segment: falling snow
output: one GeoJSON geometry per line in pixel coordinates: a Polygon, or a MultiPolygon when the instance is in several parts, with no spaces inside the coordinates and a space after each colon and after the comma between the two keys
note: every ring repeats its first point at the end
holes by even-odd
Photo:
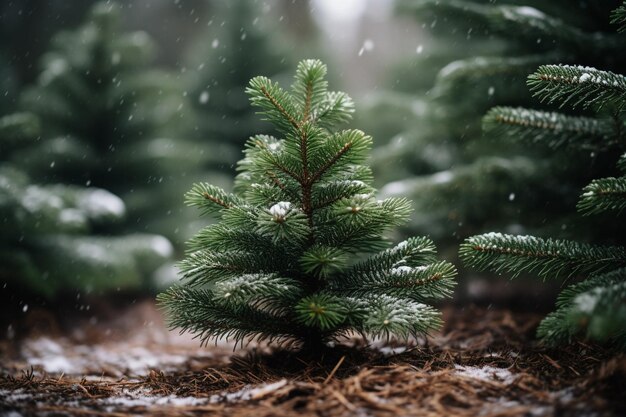
{"type": "Polygon", "coordinates": [[[373,50],[375,46],[374,42],[370,39],[366,39],[363,43],[363,44],[358,53],[358,56],[362,56],[365,52],[369,52],[373,50]]]}

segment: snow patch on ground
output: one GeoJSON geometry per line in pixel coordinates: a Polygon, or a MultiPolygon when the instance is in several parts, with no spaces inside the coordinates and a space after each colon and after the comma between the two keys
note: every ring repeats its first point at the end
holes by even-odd
{"type": "Polygon", "coordinates": [[[490,366],[484,366],[480,367],[476,366],[469,366],[455,365],[455,369],[457,374],[470,378],[488,382],[495,382],[502,383],[507,385],[513,383],[517,377],[508,369],[504,368],[498,368],[490,366]]]}
{"type": "Polygon", "coordinates": [[[247,386],[236,392],[220,394],[214,395],[210,397],[210,403],[245,401],[259,399],[287,385],[287,379],[282,379],[274,383],[268,384],[264,384],[257,386],[247,386]]]}
{"type": "Polygon", "coordinates": [[[102,400],[102,404],[105,405],[107,412],[112,412],[116,410],[116,407],[137,407],[168,406],[178,407],[187,406],[198,406],[208,403],[208,398],[184,397],[178,397],[174,395],[164,396],[156,396],[150,395],[149,391],[143,389],[137,390],[131,390],[125,389],[117,396],[109,397],[102,400]]]}
{"type": "MultiPolygon", "coordinates": [[[[231,403],[258,400],[289,384],[285,378],[275,382],[253,386],[249,385],[238,391],[229,393],[225,392],[207,397],[181,397],[174,395],[153,395],[148,388],[123,388],[115,395],[109,397],[92,400],[87,398],[85,402],[67,399],[61,402],[65,406],[80,407],[84,406],[86,410],[96,406],[101,410],[109,413],[141,407],[148,409],[163,409],[163,407],[193,407],[226,402],[231,403]]],[[[7,390],[0,390],[0,405],[19,408],[28,403],[39,402],[45,399],[45,393],[34,393],[18,389],[13,391],[7,390]]],[[[0,417],[5,415],[0,412],[0,417]]]]}
{"type": "MultiPolygon", "coordinates": [[[[208,403],[210,398],[182,397],[178,397],[174,395],[162,396],[150,394],[149,390],[143,389],[122,389],[117,395],[96,400],[97,404],[101,405],[106,412],[114,412],[120,409],[127,409],[137,407],[146,407],[144,408],[169,406],[174,407],[186,407],[200,406],[208,403]]],[[[19,407],[25,404],[45,400],[41,393],[37,394],[23,391],[21,388],[12,392],[8,390],[0,390],[0,403],[9,407],[19,407]]],[[[63,406],[68,406],[81,407],[81,402],[71,401],[63,401],[63,406]]],[[[93,401],[88,407],[96,405],[93,401]]],[[[1,412],[0,415],[4,416],[1,412]]]]}
{"type": "MultiPolygon", "coordinates": [[[[123,343],[112,346],[102,345],[91,346],[87,345],[69,345],[62,338],[58,341],[45,337],[29,340],[22,348],[22,355],[30,365],[41,367],[46,373],[85,374],[97,374],[103,371],[110,373],[120,373],[134,375],[143,374],[154,368],[158,368],[162,370],[167,370],[183,363],[188,359],[188,355],[149,351],[145,347],[128,345],[123,343]]],[[[203,356],[210,356],[209,352],[197,352],[203,356]]]]}
{"type": "Polygon", "coordinates": [[[30,399],[32,395],[23,391],[22,389],[19,389],[12,391],[4,389],[0,389],[0,397],[3,401],[10,402],[22,401],[30,399]]]}
{"type": "Polygon", "coordinates": [[[508,399],[504,397],[497,398],[491,398],[489,402],[483,408],[483,412],[478,415],[517,415],[517,413],[524,413],[522,415],[529,417],[549,417],[555,415],[555,410],[553,406],[537,406],[529,410],[526,405],[518,401],[508,399]]]}
{"type": "Polygon", "coordinates": [[[391,356],[400,354],[405,352],[409,349],[406,347],[401,346],[397,347],[383,346],[377,349],[382,355],[386,356],[391,356]]]}
{"type": "Polygon", "coordinates": [[[385,356],[391,356],[403,353],[411,349],[410,345],[390,346],[386,340],[376,340],[369,343],[368,347],[376,351],[377,351],[385,356]]]}

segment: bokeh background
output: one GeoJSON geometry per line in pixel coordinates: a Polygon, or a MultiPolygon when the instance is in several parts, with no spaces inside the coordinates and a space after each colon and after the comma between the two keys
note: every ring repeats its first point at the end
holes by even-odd
{"type": "MultiPolygon", "coordinates": [[[[353,125],[373,135],[375,146],[371,162],[381,195],[410,197],[415,209],[410,223],[390,238],[421,234],[432,236],[447,259],[455,260],[460,241],[479,232],[539,233],[555,237],[579,237],[607,243],[606,227],[598,227],[598,218],[581,220],[574,211],[580,188],[596,176],[609,174],[615,154],[601,155],[582,149],[556,155],[552,150],[493,140],[481,133],[482,116],[495,105],[537,105],[526,89],[526,76],[543,63],[570,62],[622,70],[626,58],[613,52],[618,42],[596,42],[593,49],[581,33],[613,33],[607,16],[620,2],[575,2],[508,1],[515,6],[508,15],[489,1],[331,0],[141,0],[110,2],[83,0],[8,0],[0,3],[0,227],[0,287],[7,317],[28,312],[34,303],[46,305],[70,298],[76,310],[90,307],[77,298],[111,294],[153,294],[177,281],[175,263],[184,254],[184,242],[209,221],[183,204],[184,194],[198,180],[230,188],[245,140],[252,134],[271,131],[250,109],[244,90],[249,79],[257,74],[272,77],[287,85],[297,62],[304,58],[319,58],[328,64],[331,87],[353,96],[357,110],[353,125]],[[557,16],[566,27],[555,24],[549,16],[557,16]]],[[[457,298],[492,303],[494,294],[511,302],[540,304],[553,296],[550,285],[513,286],[509,283],[462,270],[457,298]]]]}
{"type": "Polygon", "coordinates": [[[411,19],[398,16],[391,1],[158,1],[79,1],[7,1],[0,6],[0,85],[2,92],[1,109],[7,131],[1,159],[6,193],[1,275],[5,282],[3,294],[17,300],[33,292],[48,300],[74,292],[100,294],[130,290],[154,292],[177,280],[173,262],[182,256],[185,241],[209,221],[183,204],[184,194],[195,181],[208,181],[230,189],[246,138],[269,129],[251,110],[244,90],[250,77],[262,74],[287,82],[299,59],[317,57],[327,62],[334,88],[348,91],[361,107],[385,87],[390,69],[408,55],[415,55],[424,35],[411,19]]]}

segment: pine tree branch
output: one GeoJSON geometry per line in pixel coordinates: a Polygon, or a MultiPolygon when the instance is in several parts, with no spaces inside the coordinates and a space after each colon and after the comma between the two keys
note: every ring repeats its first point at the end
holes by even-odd
{"type": "Polygon", "coordinates": [[[220,199],[214,196],[210,195],[206,192],[204,192],[203,195],[204,198],[213,202],[227,209],[232,207],[233,206],[220,199]]]}
{"type": "Polygon", "coordinates": [[[394,247],[383,251],[371,257],[352,266],[345,274],[345,278],[346,282],[357,281],[363,276],[370,275],[375,276],[391,269],[395,264],[402,263],[409,266],[422,266],[436,261],[436,249],[433,243],[429,238],[423,237],[411,237],[406,240],[401,242],[394,247]]]}
{"type": "Polygon", "coordinates": [[[606,285],[600,285],[580,294],[575,297],[569,310],[567,319],[571,322],[576,324],[579,329],[584,332],[587,338],[603,343],[614,341],[622,345],[626,343],[626,332],[624,326],[626,319],[626,281],[622,281],[606,285]]]}
{"type": "Polygon", "coordinates": [[[537,337],[541,339],[546,345],[554,347],[571,343],[577,332],[577,329],[573,328],[567,317],[568,309],[564,308],[549,313],[540,323],[537,330],[537,337]]]}
{"type": "Polygon", "coordinates": [[[626,153],[624,154],[622,154],[619,159],[617,165],[621,172],[625,174],[626,174],[626,153]]]}
{"type": "Polygon", "coordinates": [[[626,265],[626,248],[617,246],[598,246],[563,240],[543,239],[531,236],[522,236],[506,235],[498,233],[488,233],[468,238],[461,246],[459,252],[460,257],[468,266],[482,270],[492,270],[498,273],[507,272],[512,273],[514,277],[524,272],[537,274],[542,278],[557,278],[563,276],[568,277],[578,274],[600,273],[612,268],[616,268],[626,265]]]}
{"type": "Polygon", "coordinates": [[[267,273],[277,270],[279,271],[288,269],[288,265],[280,259],[274,259],[267,257],[257,257],[254,251],[231,250],[219,251],[202,249],[188,253],[185,259],[178,263],[178,267],[182,275],[182,279],[191,287],[202,285],[212,285],[216,282],[229,278],[233,278],[244,274],[263,273],[267,273]]]}
{"type": "Polygon", "coordinates": [[[300,153],[303,169],[303,178],[301,183],[302,191],[302,200],[303,210],[308,220],[308,224],[311,231],[310,240],[312,244],[315,240],[315,236],[313,235],[314,221],[313,217],[312,190],[312,184],[309,171],[308,150],[308,139],[306,131],[302,130],[300,133],[300,153]]]}
{"type": "Polygon", "coordinates": [[[626,1],[623,4],[614,10],[611,14],[611,19],[610,23],[615,24],[619,26],[617,30],[620,33],[626,32],[626,1]]]}
{"type": "Polygon", "coordinates": [[[306,90],[305,107],[304,107],[302,123],[303,124],[307,122],[309,118],[311,107],[311,103],[313,91],[313,84],[310,80],[307,84],[306,90]]]}
{"type": "Polygon", "coordinates": [[[534,95],[539,97],[541,101],[549,104],[558,103],[560,107],[567,105],[574,107],[580,106],[584,108],[594,107],[599,110],[612,104],[619,112],[626,107],[626,80],[624,76],[607,71],[603,71],[590,67],[563,65],[542,65],[532,74],[528,78],[527,83],[534,95]]]}
{"type": "Polygon", "coordinates": [[[171,312],[168,324],[171,328],[178,328],[183,332],[190,332],[200,339],[202,345],[206,345],[211,340],[216,340],[223,338],[237,342],[242,342],[246,339],[275,341],[284,342],[294,337],[286,328],[285,320],[259,310],[249,307],[240,305],[235,307],[217,303],[212,292],[208,290],[193,290],[177,287],[172,287],[167,292],[160,294],[157,298],[159,305],[168,308],[171,312]]]}
{"type": "Polygon", "coordinates": [[[282,172],[288,175],[298,182],[302,182],[302,178],[296,174],[291,171],[277,160],[275,158],[272,162],[274,166],[282,172]]]}
{"type": "Polygon", "coordinates": [[[275,155],[269,152],[268,148],[267,143],[259,140],[254,141],[255,146],[268,151],[268,157],[272,165],[280,171],[289,176],[299,183],[303,181],[301,177],[289,169],[280,162],[275,155]]]}
{"type": "Polygon", "coordinates": [[[318,181],[328,170],[345,154],[351,149],[353,145],[353,141],[349,141],[344,146],[311,177],[310,182],[312,184],[318,181]]]}
{"type": "Polygon", "coordinates": [[[315,208],[319,209],[327,207],[337,202],[342,199],[359,194],[371,194],[376,191],[366,182],[357,178],[361,178],[360,174],[348,175],[348,178],[356,178],[354,179],[333,180],[322,183],[318,182],[316,187],[313,189],[314,193],[313,198],[316,201],[315,208]]]}
{"type": "Polygon", "coordinates": [[[311,171],[315,173],[311,176],[314,182],[324,177],[348,173],[352,168],[363,164],[366,159],[371,146],[371,137],[366,135],[362,131],[355,129],[350,129],[330,134],[323,146],[318,146],[313,149],[311,153],[311,160],[312,164],[311,171]]]}
{"type": "Polygon", "coordinates": [[[231,306],[235,308],[239,305],[246,305],[258,309],[276,316],[281,316],[289,312],[288,306],[296,302],[301,295],[302,289],[294,279],[281,277],[274,273],[265,273],[260,272],[233,276],[216,282],[213,291],[215,299],[219,302],[231,306]]]}
{"type": "Polygon", "coordinates": [[[363,299],[364,318],[360,328],[363,333],[369,334],[376,338],[389,339],[391,335],[406,339],[426,334],[441,327],[441,314],[433,308],[409,299],[381,295],[368,297],[363,299]]]}
{"type": "Polygon", "coordinates": [[[279,202],[266,209],[262,210],[257,217],[255,228],[258,232],[272,239],[276,245],[285,244],[300,247],[311,235],[310,224],[309,220],[305,213],[290,202],[279,202]]]}
{"type": "Polygon", "coordinates": [[[289,122],[293,126],[295,130],[300,132],[301,126],[290,113],[286,111],[284,107],[274,98],[263,85],[260,89],[263,94],[272,104],[289,122]]]}
{"type": "Polygon", "coordinates": [[[300,257],[299,262],[300,265],[307,274],[312,274],[320,278],[326,279],[333,274],[340,271],[345,265],[347,261],[347,253],[341,249],[326,246],[316,245],[310,248],[300,257]]]}
{"type": "Polygon", "coordinates": [[[273,172],[267,170],[266,174],[272,183],[273,184],[287,194],[294,200],[292,201],[297,201],[301,198],[300,197],[296,195],[289,189],[287,187],[273,172]]]}
{"type": "Polygon", "coordinates": [[[258,76],[250,80],[249,86],[245,91],[251,96],[250,99],[252,105],[261,109],[260,113],[266,116],[265,120],[272,122],[282,133],[298,132],[301,128],[297,120],[297,107],[292,96],[281,88],[278,84],[263,76],[258,76]]]}
{"type": "Polygon", "coordinates": [[[321,202],[314,206],[314,209],[320,209],[328,207],[339,201],[344,198],[346,197],[342,195],[339,195],[327,200],[321,202]]]}
{"type": "Polygon", "coordinates": [[[626,208],[626,177],[621,177],[617,178],[609,177],[594,180],[583,189],[583,193],[577,205],[577,209],[584,215],[588,215],[597,214],[609,210],[621,212],[626,208]]]}
{"type": "Polygon", "coordinates": [[[320,292],[301,299],[299,303],[295,306],[295,311],[297,315],[297,320],[307,326],[319,328],[323,331],[327,331],[338,327],[347,319],[347,311],[341,298],[327,293],[320,292]]]}
{"type": "Polygon", "coordinates": [[[556,307],[569,307],[576,297],[582,293],[592,290],[596,287],[610,285],[621,282],[626,281],[626,269],[621,268],[605,273],[592,276],[582,281],[569,286],[560,293],[557,299],[556,307]]]}
{"type": "Polygon", "coordinates": [[[623,324],[626,319],[626,310],[624,306],[626,302],[626,274],[624,269],[618,269],[608,273],[590,277],[584,281],[570,286],[561,292],[557,304],[557,310],[546,317],[540,324],[537,333],[542,340],[552,346],[570,342],[575,336],[584,336],[598,342],[612,341],[622,348],[626,347],[626,336],[623,329],[623,324]]]}
{"type": "Polygon", "coordinates": [[[452,264],[442,261],[420,266],[409,266],[408,262],[400,261],[385,270],[378,270],[374,273],[364,274],[357,277],[353,272],[346,279],[337,282],[337,291],[352,296],[374,296],[378,294],[385,294],[390,296],[407,298],[418,301],[424,301],[451,297],[455,283],[456,269],[452,264]]]}
{"type": "Polygon", "coordinates": [[[223,209],[229,209],[245,203],[241,199],[232,194],[226,192],[220,188],[206,183],[196,183],[190,191],[185,194],[186,202],[187,206],[194,206],[202,209],[204,215],[218,212],[223,209]]]}
{"type": "Polygon", "coordinates": [[[226,252],[230,251],[239,252],[264,253],[271,258],[279,258],[283,253],[283,249],[273,243],[271,239],[247,227],[234,228],[221,224],[213,224],[204,228],[188,241],[189,252],[208,250],[218,252],[226,252]]]}
{"type": "Polygon", "coordinates": [[[493,107],[483,118],[483,131],[493,136],[502,136],[512,141],[541,143],[555,149],[567,146],[579,148],[596,150],[609,148],[617,144],[617,140],[613,139],[614,132],[610,121],[579,116],[568,116],[560,113],[540,111],[522,108],[500,107],[493,107]]]}
{"type": "Polygon", "coordinates": [[[295,99],[300,105],[300,109],[302,116],[300,126],[303,126],[310,121],[310,117],[314,111],[319,106],[321,102],[327,95],[327,82],[324,78],[326,74],[326,67],[320,60],[312,59],[301,61],[298,65],[292,90],[295,99]]]}
{"type": "Polygon", "coordinates": [[[320,126],[328,128],[337,124],[349,121],[354,111],[354,103],[351,98],[342,92],[330,92],[327,96],[326,100],[321,104],[313,119],[320,126]]]}

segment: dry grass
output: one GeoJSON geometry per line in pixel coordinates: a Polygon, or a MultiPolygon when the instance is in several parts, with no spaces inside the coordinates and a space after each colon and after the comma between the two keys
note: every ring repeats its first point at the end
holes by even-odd
{"type": "MultiPolygon", "coordinates": [[[[313,359],[291,352],[256,348],[231,356],[223,349],[216,349],[213,356],[199,355],[195,345],[189,345],[186,360],[170,370],[152,369],[143,374],[114,377],[115,373],[80,375],[52,375],[30,367],[19,356],[20,348],[13,343],[14,360],[3,362],[0,380],[0,411],[17,410],[30,414],[35,413],[112,416],[133,414],[179,416],[207,414],[235,416],[398,416],[532,416],[617,415],[626,413],[623,397],[626,378],[626,357],[600,348],[580,343],[557,350],[546,349],[534,342],[533,333],[538,321],[538,316],[498,310],[448,308],[446,312],[447,324],[443,332],[404,352],[395,354],[361,346],[336,347],[313,359]]],[[[148,340],[145,348],[156,351],[184,348],[148,340]]]]}

